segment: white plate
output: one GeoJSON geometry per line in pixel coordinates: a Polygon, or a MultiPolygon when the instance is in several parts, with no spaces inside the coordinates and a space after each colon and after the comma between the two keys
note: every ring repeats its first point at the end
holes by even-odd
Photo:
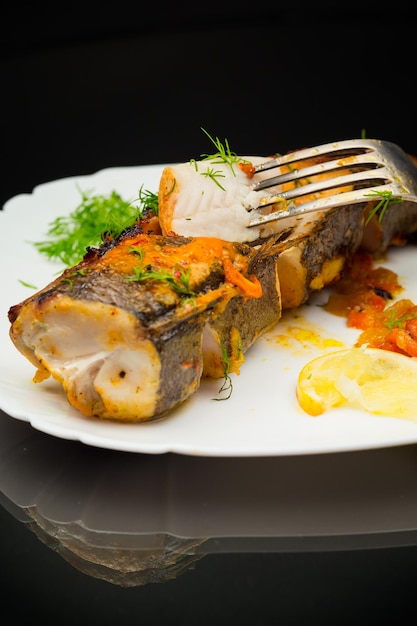
{"type": "MultiPolygon", "coordinates": [[[[30,289],[22,285],[22,280],[41,289],[63,268],[46,261],[38,252],[32,243],[45,238],[50,223],[56,218],[72,211],[80,201],[80,191],[107,194],[115,190],[125,199],[136,199],[140,187],[156,193],[163,164],[138,167],[110,168],[85,177],[73,177],[40,185],[30,194],[23,194],[10,199],[0,213],[0,265],[2,269],[2,294],[0,312],[0,408],[13,417],[30,423],[34,428],[59,438],[77,440],[92,446],[132,452],[156,454],[170,452],[199,456],[264,456],[299,455],[359,450],[399,445],[417,442],[417,408],[416,422],[376,416],[349,409],[338,409],[316,418],[304,414],[298,406],[295,394],[297,375],[305,363],[322,352],[353,345],[359,332],[347,328],[344,319],[329,314],[315,304],[325,299],[326,293],[319,294],[315,301],[283,317],[274,331],[258,341],[248,352],[239,376],[233,375],[233,392],[230,400],[215,401],[222,381],[203,381],[199,390],[179,408],[163,419],[143,424],[121,424],[84,417],[69,405],[61,387],[50,380],[36,385],[31,381],[35,370],[15,348],[9,338],[8,309],[30,295],[30,289]]],[[[390,250],[384,265],[397,272],[405,289],[401,296],[417,301],[417,274],[411,270],[416,260],[416,249],[411,246],[390,250]]]]}

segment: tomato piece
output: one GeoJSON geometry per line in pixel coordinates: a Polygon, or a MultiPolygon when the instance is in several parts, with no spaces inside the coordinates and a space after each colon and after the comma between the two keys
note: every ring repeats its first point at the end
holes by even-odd
{"type": "Polygon", "coordinates": [[[407,298],[400,299],[387,307],[387,301],[391,299],[403,289],[395,272],[383,267],[374,268],[374,260],[371,254],[364,252],[359,252],[347,264],[342,278],[334,284],[333,291],[324,307],[328,312],[346,317],[348,327],[355,328],[362,330],[356,344],[357,347],[363,345],[399,353],[413,357],[417,357],[417,305],[407,298]]]}
{"type": "Polygon", "coordinates": [[[413,318],[408,320],[405,324],[405,328],[407,332],[413,339],[417,340],[417,318],[413,318]]]}
{"type": "Polygon", "coordinates": [[[417,357],[417,339],[413,338],[404,328],[394,328],[388,335],[389,340],[396,344],[400,350],[401,350],[409,356],[413,357],[417,357]]]}
{"type": "Polygon", "coordinates": [[[373,288],[382,290],[391,294],[394,294],[402,289],[402,288],[398,281],[398,276],[392,271],[388,269],[383,267],[373,269],[367,277],[368,285],[373,288]]]}
{"type": "Polygon", "coordinates": [[[355,310],[350,312],[347,317],[347,326],[352,328],[356,328],[364,330],[370,328],[381,327],[383,323],[383,311],[371,307],[367,307],[362,310],[355,310]]]}
{"type": "Polygon", "coordinates": [[[371,347],[379,348],[386,343],[386,339],[389,332],[387,328],[381,327],[369,327],[362,332],[359,337],[356,343],[356,347],[363,345],[368,345],[371,347]]]}

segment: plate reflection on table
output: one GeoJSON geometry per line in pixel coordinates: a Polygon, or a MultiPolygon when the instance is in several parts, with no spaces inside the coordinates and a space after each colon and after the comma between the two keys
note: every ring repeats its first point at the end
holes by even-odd
{"type": "Polygon", "coordinates": [[[196,566],[199,559],[211,553],[349,550],[417,544],[417,445],[332,454],[253,458],[195,457],[175,454],[145,455],[96,448],[72,441],[58,439],[33,429],[28,423],[13,419],[0,411],[0,502],[5,508],[73,566],[88,575],[122,586],[137,586],[169,580],[196,566]]]}

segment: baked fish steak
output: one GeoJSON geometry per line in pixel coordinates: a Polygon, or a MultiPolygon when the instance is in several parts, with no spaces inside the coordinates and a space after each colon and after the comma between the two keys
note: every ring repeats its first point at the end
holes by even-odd
{"type": "MultiPolygon", "coordinates": [[[[248,209],[259,203],[259,197],[252,195],[246,171],[215,165],[217,181],[206,175],[207,163],[192,162],[168,167],[162,173],[158,197],[159,207],[158,230],[150,229],[146,220],[139,221],[116,238],[107,240],[97,248],[88,249],[83,260],[33,295],[9,309],[10,337],[15,346],[36,368],[35,383],[51,377],[61,384],[70,404],[86,416],[132,422],[150,421],[165,416],[197,391],[203,377],[220,378],[239,373],[247,351],[254,342],[278,323],[283,310],[304,304],[312,293],[329,285],[341,276],[345,262],[363,246],[379,256],[400,237],[408,236],[417,230],[417,206],[402,207],[396,214],[398,205],[388,208],[382,220],[366,218],[375,202],[366,202],[272,223],[266,231],[247,229],[248,209]]],[[[255,162],[265,158],[251,157],[255,162]]]]}
{"type": "Polygon", "coordinates": [[[268,243],[259,249],[214,238],[185,238],[143,233],[139,224],[128,229],[118,238],[89,251],[81,263],[67,270],[50,284],[23,302],[9,308],[10,336],[16,347],[37,369],[35,383],[51,376],[61,384],[71,404],[85,415],[119,420],[142,421],[160,417],[197,391],[202,376],[222,377],[239,370],[245,351],[261,334],[275,325],[282,314],[275,253],[268,243]]]}

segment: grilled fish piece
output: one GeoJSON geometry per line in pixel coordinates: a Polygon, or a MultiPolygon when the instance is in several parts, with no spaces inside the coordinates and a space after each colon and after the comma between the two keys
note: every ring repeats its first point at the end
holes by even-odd
{"type": "Polygon", "coordinates": [[[274,250],[259,249],[214,238],[167,237],[144,233],[139,223],[115,240],[107,241],[97,249],[90,249],[81,263],[68,269],[46,287],[9,310],[10,336],[17,349],[37,368],[34,379],[36,383],[51,376],[61,384],[71,405],[87,416],[125,421],[144,421],[158,418],[183,402],[198,389],[202,375],[226,375],[226,363],[230,362],[230,371],[237,371],[244,352],[262,332],[276,323],[282,314],[274,250]],[[239,321],[247,317],[250,322],[239,328],[233,318],[236,312],[239,321]],[[210,337],[208,348],[204,337],[210,337]]]}
{"type": "Polygon", "coordinates": [[[264,245],[252,249],[254,253],[249,266],[249,271],[252,276],[257,278],[262,288],[262,296],[258,298],[246,295],[240,295],[229,300],[221,314],[212,316],[204,328],[203,341],[203,377],[220,378],[225,375],[225,357],[229,364],[227,373],[239,373],[247,351],[256,340],[275,326],[281,317],[282,309],[281,293],[278,269],[278,257],[279,251],[275,244],[275,238],[270,238],[264,245]]]}
{"type": "Polygon", "coordinates": [[[261,173],[251,176],[251,166],[267,161],[265,157],[250,157],[240,157],[239,161],[231,165],[227,163],[206,161],[193,161],[167,166],[162,173],[158,193],[159,217],[162,233],[166,235],[171,233],[183,236],[213,236],[231,241],[252,242],[275,234],[282,229],[276,223],[260,228],[248,229],[248,224],[251,218],[251,210],[257,208],[269,191],[256,192],[252,188],[253,184],[268,177],[269,173],[261,173]]]}
{"type": "MultiPolygon", "coordinates": [[[[206,161],[190,162],[165,167],[161,177],[158,196],[159,202],[159,221],[163,233],[174,232],[178,235],[189,236],[200,232],[229,239],[248,243],[253,246],[262,245],[271,237],[278,256],[278,269],[283,309],[294,308],[305,302],[313,291],[319,290],[333,282],[339,277],[346,259],[353,255],[361,244],[364,222],[364,209],[366,203],[294,217],[250,229],[246,227],[251,218],[250,208],[258,206],[269,191],[255,192],[250,189],[254,182],[272,176],[268,171],[251,176],[251,165],[268,161],[265,157],[237,157],[238,161],[233,167],[225,163],[211,163],[206,161]]],[[[287,190],[292,184],[282,186],[282,191],[287,190]]],[[[308,160],[303,167],[312,163],[308,160]]]]}
{"type": "MultiPolygon", "coordinates": [[[[287,208],[287,202],[281,194],[294,187],[292,182],[258,191],[253,188],[257,183],[292,170],[288,166],[255,172],[254,165],[268,163],[273,157],[250,156],[246,157],[236,157],[230,162],[222,162],[214,157],[210,160],[192,161],[166,166],[162,173],[158,192],[159,218],[162,233],[186,236],[215,236],[231,241],[258,243],[271,236],[279,234],[295,224],[311,224],[311,215],[299,216],[281,221],[270,222],[257,227],[248,228],[253,215],[252,211],[260,207],[265,212],[287,208]],[[271,208],[268,200],[271,195],[278,197],[271,208]]],[[[291,168],[302,169],[319,162],[320,158],[292,164],[291,168]]],[[[291,201],[295,204],[316,197],[310,194],[301,199],[291,201]]],[[[314,178],[319,180],[331,177],[332,173],[324,173],[314,178]]],[[[298,184],[304,185],[310,182],[308,178],[301,178],[298,184]]],[[[316,195],[329,195],[329,190],[316,195]]],[[[345,186],[340,191],[349,189],[345,186]]]]}
{"type": "MultiPolygon", "coordinates": [[[[417,234],[417,205],[409,202],[388,203],[382,220],[379,212],[372,218],[371,213],[380,199],[371,201],[367,199],[362,203],[298,216],[252,228],[246,227],[251,218],[251,209],[263,205],[263,200],[272,190],[254,192],[252,185],[272,175],[268,170],[253,174],[253,165],[268,162],[268,157],[236,157],[236,162],[232,164],[203,160],[167,166],[162,173],[159,189],[159,218],[162,232],[188,236],[202,233],[218,236],[221,232],[223,238],[258,245],[273,236],[279,248],[278,268],[283,309],[294,308],[306,302],[311,293],[321,289],[337,280],[343,270],[344,262],[360,248],[370,251],[376,258],[383,257],[390,245],[401,245],[417,234]]],[[[302,168],[316,164],[320,161],[320,157],[293,165],[302,172],[302,168]]],[[[274,189],[274,195],[288,191],[295,184],[290,182],[274,189]]],[[[288,171],[288,166],[274,169],[274,175],[288,171]]],[[[297,184],[307,184],[311,179],[302,177],[297,184]]],[[[324,173],[315,179],[331,177],[333,173],[324,173]]],[[[329,190],[317,196],[333,193],[329,190]]]]}

